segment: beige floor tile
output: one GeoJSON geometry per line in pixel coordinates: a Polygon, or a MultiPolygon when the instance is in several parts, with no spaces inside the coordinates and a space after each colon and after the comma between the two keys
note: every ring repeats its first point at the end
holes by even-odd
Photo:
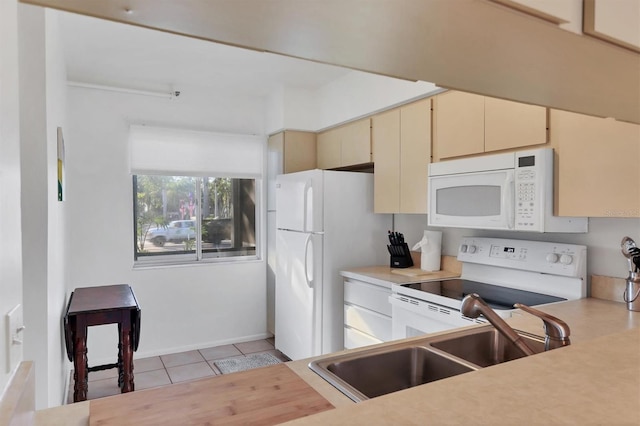
{"type": "Polygon", "coordinates": [[[88,381],[90,382],[94,381],[107,379],[112,378],[117,378],[118,376],[118,369],[116,368],[112,368],[112,369],[90,372],[88,375],[88,381]]]}
{"type": "Polygon", "coordinates": [[[160,369],[164,369],[164,365],[161,360],[159,356],[154,357],[144,358],[138,359],[134,359],[134,373],[140,373],[160,369]]]}
{"type": "Polygon", "coordinates": [[[117,380],[113,379],[106,379],[102,380],[99,380],[89,383],[87,394],[87,399],[93,399],[120,394],[121,393],[120,389],[117,384],[117,380]]]}
{"type": "Polygon", "coordinates": [[[205,361],[199,351],[195,350],[193,351],[183,352],[174,354],[164,355],[160,357],[163,363],[166,368],[184,365],[196,363],[205,361]]]}
{"type": "MultiPolygon", "coordinates": [[[[217,360],[210,360],[212,361],[208,361],[209,366],[210,366],[216,375],[221,375],[223,374],[220,370],[215,364],[215,361],[217,360]]],[[[244,356],[243,354],[242,356],[244,356]]]]}
{"type": "Polygon", "coordinates": [[[203,361],[198,363],[177,366],[166,368],[172,383],[176,383],[215,375],[215,373],[209,365],[208,363],[203,361]]]}
{"type": "MultiPolygon", "coordinates": [[[[284,362],[290,360],[283,354],[274,348],[274,338],[268,338],[259,340],[239,343],[234,345],[226,345],[179,353],[153,357],[134,359],[134,373],[135,389],[140,390],[155,387],[222,374],[215,364],[217,360],[243,357],[247,354],[251,354],[264,352],[272,354],[284,362]]],[[[118,372],[116,368],[89,373],[89,389],[87,399],[92,399],[119,394],[120,390],[117,385],[117,378],[118,372]]],[[[71,371],[70,389],[68,391],[68,403],[73,403],[73,371],[71,371]]]]}
{"type": "Polygon", "coordinates": [[[166,370],[163,368],[161,369],[138,373],[134,374],[135,388],[137,390],[139,390],[162,386],[171,384],[171,381],[166,370]]]}
{"type": "Polygon", "coordinates": [[[240,343],[234,344],[243,354],[247,354],[259,352],[263,352],[274,349],[274,345],[270,343],[266,340],[259,340],[253,341],[240,343]]]}
{"type": "Polygon", "coordinates": [[[283,362],[287,362],[291,360],[290,359],[280,351],[273,349],[275,350],[264,351],[264,353],[269,353],[273,355],[277,358],[283,362]]]}
{"type": "Polygon", "coordinates": [[[211,348],[201,349],[200,352],[206,361],[212,360],[232,357],[242,355],[242,352],[233,345],[225,345],[221,346],[213,347],[211,348]]]}

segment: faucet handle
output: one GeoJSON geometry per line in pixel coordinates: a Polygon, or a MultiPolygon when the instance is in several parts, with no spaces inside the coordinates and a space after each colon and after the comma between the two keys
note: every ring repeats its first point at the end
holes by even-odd
{"type": "Polygon", "coordinates": [[[565,322],[553,316],[546,313],[522,304],[517,303],[513,306],[520,309],[541,319],[544,324],[546,337],[545,338],[545,350],[547,350],[569,345],[570,343],[570,328],[565,322]]]}

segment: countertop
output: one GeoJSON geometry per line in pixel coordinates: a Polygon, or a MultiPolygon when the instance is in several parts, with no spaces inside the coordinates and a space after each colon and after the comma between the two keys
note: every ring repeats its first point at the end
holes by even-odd
{"type": "Polygon", "coordinates": [[[354,268],[341,271],[341,275],[346,278],[360,280],[390,288],[392,284],[404,284],[438,280],[449,278],[455,278],[460,276],[459,271],[443,270],[431,272],[423,271],[418,268],[414,268],[398,269],[385,266],[370,266],[368,267],[354,268]]]}
{"type": "MultiPolygon", "coordinates": [[[[591,298],[547,305],[539,308],[564,320],[570,325],[572,345],[567,347],[510,362],[383,396],[355,404],[306,367],[311,358],[285,364],[290,368],[333,405],[336,409],[295,420],[286,424],[297,425],[357,424],[546,424],[640,424],[640,312],[629,312],[624,304],[591,298]]],[[[88,425],[89,406],[88,401],[36,412],[36,425],[88,425]]],[[[514,328],[542,335],[542,322],[522,312],[508,320],[514,328]]]]}
{"type": "MultiPolygon", "coordinates": [[[[382,424],[422,425],[427,424],[478,424],[482,425],[515,424],[584,424],[640,424],[640,312],[628,312],[625,304],[595,299],[583,299],[540,306],[539,309],[565,320],[571,327],[571,346],[520,359],[376,398],[357,404],[346,404],[335,410],[287,423],[291,425],[382,424]]],[[[516,329],[543,335],[542,321],[520,312],[507,321],[516,329]]],[[[290,367],[307,360],[290,363],[290,367]]]]}

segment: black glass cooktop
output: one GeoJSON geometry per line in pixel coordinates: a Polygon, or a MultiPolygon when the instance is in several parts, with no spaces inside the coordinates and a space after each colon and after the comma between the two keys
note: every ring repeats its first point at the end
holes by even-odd
{"type": "Polygon", "coordinates": [[[461,279],[450,279],[452,280],[433,281],[421,283],[405,284],[400,285],[403,287],[457,300],[461,300],[468,294],[476,293],[490,306],[495,309],[513,309],[514,303],[520,303],[524,305],[531,306],[561,301],[565,301],[566,299],[558,297],[494,285],[473,281],[461,279]]]}

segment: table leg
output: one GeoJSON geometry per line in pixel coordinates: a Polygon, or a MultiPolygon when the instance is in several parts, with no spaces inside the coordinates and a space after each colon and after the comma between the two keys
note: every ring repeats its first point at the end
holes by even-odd
{"type": "Polygon", "coordinates": [[[123,357],[123,350],[122,327],[121,323],[118,323],[118,334],[119,338],[118,349],[118,357],[117,361],[118,375],[118,386],[122,391],[124,380],[123,357]]]}
{"type": "Polygon", "coordinates": [[[83,401],[87,399],[88,383],[88,364],[86,340],[87,334],[87,326],[77,326],[74,335],[74,402],[83,401]]]}
{"type": "Polygon", "coordinates": [[[122,343],[122,353],[123,375],[123,384],[121,389],[122,393],[134,391],[133,357],[133,349],[131,337],[131,325],[130,321],[125,321],[122,325],[121,339],[122,343]]]}

